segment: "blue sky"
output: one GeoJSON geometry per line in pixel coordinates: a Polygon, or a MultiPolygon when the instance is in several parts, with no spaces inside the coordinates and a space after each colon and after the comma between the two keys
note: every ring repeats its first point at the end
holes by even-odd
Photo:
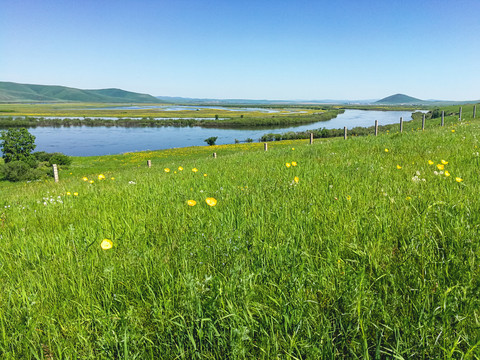
{"type": "Polygon", "coordinates": [[[378,99],[398,92],[423,99],[480,100],[480,19],[480,1],[476,0],[388,0],[288,1],[172,0],[168,1],[140,0],[0,0],[0,81],[67,86],[88,89],[115,87],[154,95],[211,98],[280,99],[378,99]]]}

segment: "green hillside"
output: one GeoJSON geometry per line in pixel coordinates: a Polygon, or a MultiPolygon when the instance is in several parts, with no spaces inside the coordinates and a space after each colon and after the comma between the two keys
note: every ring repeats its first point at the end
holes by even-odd
{"type": "Polygon", "coordinates": [[[466,121],[459,122],[456,115],[446,117],[442,128],[438,119],[429,119],[425,131],[420,130],[421,120],[406,121],[404,131],[383,131],[377,136],[318,139],[311,145],[305,140],[268,143],[268,151],[259,143],[196,147],[92,157],[75,157],[70,168],[60,168],[58,184],[51,180],[10,184],[0,180],[0,302],[0,359],[476,359],[480,359],[479,311],[480,307],[480,183],[478,179],[480,121],[472,116],[473,107],[463,108],[466,121]]]}
{"type": "Polygon", "coordinates": [[[61,86],[22,84],[10,82],[0,82],[0,102],[87,102],[122,103],[128,102],[131,103],[162,103],[164,102],[150,95],[131,92],[119,89],[111,89],[85,90],[61,86]]]}
{"type": "Polygon", "coordinates": [[[382,99],[375,102],[377,104],[420,104],[425,103],[425,101],[409,96],[402,94],[395,94],[382,99]]]}

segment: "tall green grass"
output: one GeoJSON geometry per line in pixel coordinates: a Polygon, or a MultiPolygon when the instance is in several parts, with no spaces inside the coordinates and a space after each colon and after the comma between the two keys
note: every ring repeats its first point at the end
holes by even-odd
{"type": "Polygon", "coordinates": [[[297,359],[369,358],[480,359],[480,283],[479,122],[463,122],[448,127],[359,138],[318,140],[311,146],[305,140],[271,143],[266,153],[261,143],[195,148],[78,159],[71,168],[60,171],[61,183],[39,182],[0,186],[0,357],[7,359],[213,359],[274,358],[297,359]],[[104,250],[99,246],[105,237],[113,242],[113,249],[104,250]],[[205,201],[208,196],[217,199],[217,206],[209,207],[205,201]],[[152,159],[153,167],[147,169],[145,160],[152,159]],[[196,200],[196,206],[187,206],[187,200],[196,200]],[[443,170],[435,166],[448,161],[443,170]],[[214,150],[219,158],[210,157],[214,150]]]}

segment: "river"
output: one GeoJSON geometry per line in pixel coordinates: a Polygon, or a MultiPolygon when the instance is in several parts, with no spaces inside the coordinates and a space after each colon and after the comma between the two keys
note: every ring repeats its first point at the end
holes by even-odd
{"type": "Polygon", "coordinates": [[[346,127],[350,129],[358,126],[365,127],[373,126],[376,119],[380,126],[399,122],[400,116],[406,121],[411,120],[411,111],[381,111],[345,110],[344,113],[331,120],[291,127],[270,129],[221,129],[194,127],[150,127],[130,128],[116,127],[41,127],[28,129],[36,138],[36,151],[59,152],[73,156],[88,156],[103,155],[148,150],[152,150],[192,146],[206,146],[204,139],[214,136],[218,137],[216,144],[233,144],[235,140],[244,141],[249,138],[256,141],[266,133],[282,133],[290,131],[303,131],[322,128],[333,129],[346,127]]]}

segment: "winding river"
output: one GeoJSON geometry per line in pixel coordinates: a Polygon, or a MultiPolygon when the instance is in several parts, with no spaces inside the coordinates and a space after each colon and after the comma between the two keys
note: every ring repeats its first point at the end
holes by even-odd
{"type": "Polygon", "coordinates": [[[263,129],[222,129],[191,127],[143,127],[139,128],[105,127],[41,127],[28,129],[36,138],[36,151],[59,152],[73,156],[94,156],[148,150],[152,150],[192,146],[206,146],[204,139],[214,136],[218,137],[216,144],[232,144],[236,140],[245,141],[248,137],[256,141],[265,133],[282,133],[290,131],[303,131],[322,128],[332,129],[339,128],[369,127],[374,125],[375,120],[379,120],[379,125],[385,125],[399,122],[400,116],[406,121],[411,120],[411,111],[381,111],[345,110],[344,113],[331,120],[285,128],[263,129]]]}

